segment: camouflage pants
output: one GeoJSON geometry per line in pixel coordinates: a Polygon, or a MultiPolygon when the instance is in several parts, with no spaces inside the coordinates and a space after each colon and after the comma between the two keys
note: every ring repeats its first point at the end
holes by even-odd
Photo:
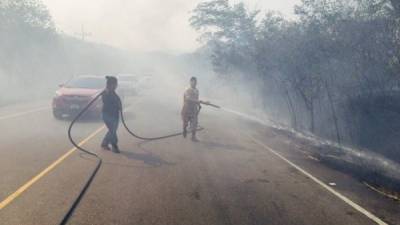
{"type": "Polygon", "coordinates": [[[195,114],[182,114],[182,118],[185,129],[189,124],[191,130],[195,130],[197,128],[198,124],[198,115],[197,113],[195,114]]]}

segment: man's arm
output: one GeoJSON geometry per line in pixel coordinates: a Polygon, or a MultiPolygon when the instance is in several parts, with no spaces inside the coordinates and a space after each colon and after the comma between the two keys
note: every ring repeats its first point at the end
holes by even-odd
{"type": "Polygon", "coordinates": [[[118,99],[117,103],[118,105],[118,110],[121,111],[122,111],[122,103],[121,99],[117,94],[118,99]]]}

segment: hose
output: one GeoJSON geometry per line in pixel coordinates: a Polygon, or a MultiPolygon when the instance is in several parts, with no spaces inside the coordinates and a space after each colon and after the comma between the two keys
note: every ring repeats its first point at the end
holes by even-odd
{"type": "MultiPolygon", "coordinates": [[[[123,111],[122,109],[120,113],[121,115],[121,121],[123,125],[130,135],[131,135],[136,138],[147,141],[151,141],[165,139],[173,137],[182,135],[183,134],[182,132],[178,132],[176,133],[163,136],[155,137],[143,137],[136,134],[131,131],[127,125],[124,116],[123,111]]],[[[196,131],[200,131],[204,129],[205,128],[199,127],[198,128],[197,126],[196,131]]],[[[200,112],[201,107],[199,107],[197,114],[200,112]]]]}
{"type": "Polygon", "coordinates": [[[71,134],[72,128],[73,126],[76,122],[89,108],[94,102],[100,98],[104,92],[103,90],[101,93],[100,93],[85,106],[75,117],[70,124],[70,125],[68,129],[68,137],[70,141],[74,146],[78,150],[95,157],[98,160],[95,168],[89,177],[79,194],[72,204],[60,223],[60,225],[65,225],[68,221],[84,195],[88,189],[97,173],[99,170],[102,164],[102,158],[98,156],[98,155],[94,153],[84,149],[76,143],[73,139],[71,134]]]}
{"type": "MultiPolygon", "coordinates": [[[[102,96],[105,91],[102,91],[85,106],[75,117],[70,124],[68,131],[68,137],[70,141],[76,149],[89,155],[94,156],[98,160],[95,168],[88,179],[77,197],[72,204],[60,223],[60,225],[65,225],[68,221],[72,215],[78,205],[91,184],[100,168],[102,164],[102,158],[96,154],[85,149],[78,145],[73,139],[71,134],[72,128],[79,119],[93,104],[96,101],[102,96]]],[[[151,141],[169,138],[177,136],[182,135],[182,132],[167,135],[158,137],[150,137],[152,138],[138,136],[130,130],[126,123],[123,112],[122,107],[121,108],[120,114],[121,116],[121,120],[123,125],[128,132],[134,137],[142,140],[151,141]]],[[[203,128],[199,127],[195,129],[198,131],[203,130],[203,128]]],[[[199,113],[201,108],[200,106],[198,113],[199,113]]]]}

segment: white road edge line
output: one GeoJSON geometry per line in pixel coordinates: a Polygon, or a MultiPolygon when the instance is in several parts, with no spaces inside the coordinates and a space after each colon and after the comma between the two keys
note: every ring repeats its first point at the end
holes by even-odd
{"type": "Polygon", "coordinates": [[[12,114],[10,115],[0,116],[0,120],[2,120],[9,119],[17,117],[31,113],[42,111],[46,109],[48,109],[51,107],[40,107],[42,108],[38,108],[36,109],[30,110],[23,112],[12,114]]]}
{"type": "Polygon", "coordinates": [[[356,203],[352,201],[348,198],[336,191],[332,188],[300,167],[290,161],[284,157],[276,151],[260,141],[251,136],[247,134],[248,137],[255,143],[261,146],[269,151],[296,169],[327,190],[346,203],[356,210],[358,211],[376,223],[380,225],[389,225],[383,221],[379,218],[368,211],[356,203]]]}

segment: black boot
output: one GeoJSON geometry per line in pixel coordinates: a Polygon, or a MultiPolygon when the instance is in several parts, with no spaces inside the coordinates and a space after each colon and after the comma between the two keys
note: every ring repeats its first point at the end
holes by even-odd
{"type": "Polygon", "coordinates": [[[120,153],[120,152],[119,148],[117,144],[113,144],[112,147],[112,152],[116,153],[120,153]]]}
{"type": "Polygon", "coordinates": [[[185,129],[184,128],[182,135],[183,133],[183,137],[186,138],[187,134],[187,130],[185,129]]]}

